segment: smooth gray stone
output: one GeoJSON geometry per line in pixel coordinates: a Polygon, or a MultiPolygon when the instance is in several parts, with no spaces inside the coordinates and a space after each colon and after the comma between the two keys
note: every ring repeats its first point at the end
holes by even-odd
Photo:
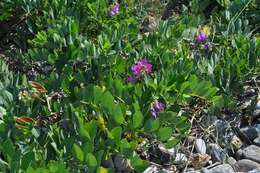
{"type": "Polygon", "coordinates": [[[225,159],[227,155],[225,151],[218,145],[216,144],[212,144],[212,143],[208,145],[207,148],[207,152],[211,157],[214,163],[215,162],[224,162],[225,159]]]}
{"type": "Polygon", "coordinates": [[[245,128],[241,128],[240,131],[243,133],[252,141],[259,136],[259,130],[257,128],[253,127],[243,127],[245,128]]]}
{"type": "Polygon", "coordinates": [[[206,154],[206,144],[204,140],[202,139],[196,139],[195,142],[195,148],[197,152],[202,154],[206,154]]]}
{"type": "Polygon", "coordinates": [[[173,163],[178,164],[182,164],[187,162],[188,160],[186,156],[184,155],[186,154],[181,153],[177,153],[174,161],[173,162],[173,163]]]}
{"type": "Polygon", "coordinates": [[[253,140],[255,141],[253,141],[255,145],[259,146],[260,148],[260,137],[257,138],[253,140]]]}
{"type": "Polygon", "coordinates": [[[211,169],[210,169],[208,173],[235,173],[235,172],[232,167],[228,164],[223,164],[218,166],[217,166],[211,169]]]}
{"type": "Polygon", "coordinates": [[[260,173],[260,168],[259,168],[252,170],[247,173],[260,173]]]}
{"type": "Polygon", "coordinates": [[[251,160],[246,159],[242,159],[242,160],[237,161],[233,166],[236,172],[247,172],[257,168],[260,167],[260,164],[257,163],[251,160]]]}
{"type": "Polygon", "coordinates": [[[236,164],[237,161],[232,157],[228,157],[226,162],[232,166],[236,164]]]}
{"type": "Polygon", "coordinates": [[[237,157],[240,159],[248,159],[254,161],[258,163],[260,163],[260,147],[259,147],[255,145],[251,145],[243,149],[238,150],[237,153],[237,157]]]}
{"type": "Polygon", "coordinates": [[[122,156],[120,155],[116,155],[114,159],[114,163],[115,167],[118,171],[127,171],[129,168],[130,164],[128,160],[122,156]]]}
{"type": "Polygon", "coordinates": [[[154,165],[152,165],[150,166],[149,167],[145,169],[143,173],[155,173],[159,171],[158,169],[159,168],[154,165]]]}

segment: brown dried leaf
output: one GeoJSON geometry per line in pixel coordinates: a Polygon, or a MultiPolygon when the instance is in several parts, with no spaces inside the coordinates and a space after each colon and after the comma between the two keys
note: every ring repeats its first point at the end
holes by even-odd
{"type": "Polygon", "coordinates": [[[194,168],[196,169],[200,169],[206,165],[211,158],[209,155],[205,154],[204,154],[197,153],[193,155],[191,159],[191,163],[194,168]]]}

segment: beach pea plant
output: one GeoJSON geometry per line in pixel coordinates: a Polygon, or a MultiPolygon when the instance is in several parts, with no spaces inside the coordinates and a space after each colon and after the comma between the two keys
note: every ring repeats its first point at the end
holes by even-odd
{"type": "Polygon", "coordinates": [[[142,21],[136,7],[143,6],[131,0],[110,2],[103,0],[79,0],[35,1],[30,0],[20,2],[16,7],[23,11],[28,17],[26,21],[26,28],[31,34],[27,41],[28,48],[21,53],[21,60],[26,64],[42,63],[52,67],[44,73],[44,66],[33,76],[26,76],[20,73],[15,73],[10,70],[4,61],[0,64],[1,91],[0,114],[0,140],[2,144],[0,148],[0,168],[2,172],[101,172],[116,172],[113,160],[116,156],[121,156],[130,162],[130,170],[141,173],[149,164],[149,160],[142,160],[137,151],[138,147],[146,141],[144,148],[148,147],[155,142],[163,144],[167,148],[173,148],[185,138],[192,126],[191,120],[192,114],[192,103],[196,100],[203,102],[207,113],[211,115],[224,109],[230,109],[234,104],[232,99],[241,87],[243,81],[253,76],[259,72],[259,51],[260,41],[258,36],[254,32],[254,24],[248,25],[247,13],[244,13],[247,8],[254,8],[254,1],[235,1],[228,4],[220,11],[213,12],[210,19],[206,19],[203,13],[197,9],[199,1],[193,1],[183,12],[164,21],[158,20],[158,25],[154,32],[142,33],[140,31],[142,21]],[[192,16],[189,10],[197,11],[192,16]]]}

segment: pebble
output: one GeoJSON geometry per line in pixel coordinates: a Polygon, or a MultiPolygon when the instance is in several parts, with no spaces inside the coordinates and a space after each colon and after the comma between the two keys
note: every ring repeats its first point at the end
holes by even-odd
{"type": "MultiPolygon", "coordinates": [[[[175,169],[177,168],[173,169],[175,168],[171,169],[166,169],[164,168],[160,171],[159,172],[166,173],[176,173],[177,170],[175,169]]],[[[158,173],[158,172],[157,172],[157,173],[158,173]]]]}
{"type": "Polygon", "coordinates": [[[203,168],[199,171],[201,171],[201,173],[209,173],[209,170],[207,168],[203,168]]]}
{"type": "Polygon", "coordinates": [[[243,127],[245,128],[241,128],[240,131],[248,137],[250,141],[251,140],[252,141],[259,136],[259,132],[257,128],[253,127],[243,127]]]}
{"type": "Polygon", "coordinates": [[[255,145],[251,145],[243,149],[238,150],[236,154],[237,154],[237,158],[240,159],[249,159],[258,163],[260,163],[260,147],[259,147],[255,145]]]}
{"type": "MultiPolygon", "coordinates": [[[[158,172],[163,173],[175,173],[177,172],[176,167],[172,166],[171,167],[166,169],[167,168],[162,168],[162,169],[155,165],[152,165],[145,169],[143,173],[160,173],[158,172]]],[[[121,173],[123,173],[122,171],[121,173]]]]}
{"type": "Polygon", "coordinates": [[[257,168],[260,167],[260,164],[257,163],[253,161],[247,159],[243,159],[238,161],[233,165],[233,166],[236,172],[247,172],[257,168]]]}
{"type": "Polygon", "coordinates": [[[224,164],[217,166],[209,170],[207,173],[235,173],[235,172],[232,167],[228,164],[224,164]]]}
{"type": "Polygon", "coordinates": [[[257,138],[253,140],[255,141],[253,141],[255,145],[259,146],[260,148],[260,137],[257,138]]]}
{"type": "Polygon", "coordinates": [[[247,173],[260,173],[260,168],[259,168],[252,170],[247,173]]]}
{"type": "Polygon", "coordinates": [[[101,165],[106,168],[114,168],[114,164],[111,156],[109,156],[108,159],[104,160],[102,160],[101,165]]]}
{"type": "Polygon", "coordinates": [[[195,148],[197,152],[202,154],[206,154],[206,144],[204,140],[202,139],[196,139],[195,142],[195,148]]]}
{"type": "Polygon", "coordinates": [[[175,156],[174,156],[172,152],[170,152],[165,148],[161,145],[157,145],[158,144],[154,145],[151,145],[153,146],[149,147],[148,151],[151,162],[152,161],[158,164],[165,165],[170,165],[174,159],[175,156]]]}
{"type": "Polygon", "coordinates": [[[225,159],[227,154],[226,153],[219,145],[211,143],[210,145],[209,143],[207,150],[208,154],[209,154],[214,162],[223,162],[225,159]]]}
{"type": "Polygon", "coordinates": [[[227,163],[233,166],[234,165],[236,164],[234,163],[238,162],[232,157],[228,157],[226,161],[227,163]]]}
{"type": "Polygon", "coordinates": [[[187,171],[184,173],[201,173],[201,171],[195,170],[193,171],[187,171]]]}
{"type": "Polygon", "coordinates": [[[260,130],[260,124],[255,124],[254,127],[258,129],[259,132],[260,130]]]}
{"type": "Polygon", "coordinates": [[[175,156],[177,152],[176,148],[170,148],[172,149],[167,149],[168,152],[173,156],[175,156]]]}
{"type": "Polygon", "coordinates": [[[257,100],[258,100],[256,105],[255,108],[256,110],[260,110],[260,95],[259,94],[257,100]]]}
{"type": "Polygon", "coordinates": [[[143,173],[157,173],[158,172],[158,168],[154,165],[153,165],[149,166],[149,167],[145,169],[143,173]]]}
{"type": "Polygon", "coordinates": [[[253,117],[257,118],[258,116],[259,118],[260,113],[260,109],[255,109],[253,113],[253,117]]]}
{"type": "Polygon", "coordinates": [[[130,163],[127,159],[120,155],[116,155],[114,159],[114,164],[115,168],[119,171],[125,171],[125,172],[129,170],[130,164],[130,163]]]}
{"type": "Polygon", "coordinates": [[[252,105],[252,100],[250,99],[248,99],[245,101],[244,102],[240,107],[240,109],[244,110],[242,109],[246,110],[244,109],[250,109],[251,103],[252,105]]]}
{"type": "Polygon", "coordinates": [[[178,164],[182,164],[187,162],[188,160],[185,154],[181,153],[177,153],[175,158],[173,162],[173,163],[178,164]]]}

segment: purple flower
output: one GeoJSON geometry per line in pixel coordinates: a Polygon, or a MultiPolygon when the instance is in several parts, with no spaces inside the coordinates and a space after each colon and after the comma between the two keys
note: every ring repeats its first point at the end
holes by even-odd
{"type": "Polygon", "coordinates": [[[165,106],[163,103],[157,100],[156,100],[151,104],[150,111],[151,115],[156,118],[159,116],[160,112],[164,110],[165,106]]]}
{"type": "Polygon", "coordinates": [[[207,36],[206,33],[205,33],[202,31],[200,31],[197,36],[196,39],[198,43],[201,43],[206,41],[207,40],[207,36]]]}
{"type": "Polygon", "coordinates": [[[110,6],[109,12],[109,16],[111,17],[117,15],[119,13],[120,7],[118,3],[115,4],[110,6]]]}
{"type": "Polygon", "coordinates": [[[152,71],[152,66],[153,68],[152,64],[151,64],[145,59],[141,59],[143,60],[139,60],[136,64],[132,65],[131,69],[134,75],[138,77],[142,76],[140,75],[147,73],[145,74],[150,74],[152,71]]]}
{"type": "Polygon", "coordinates": [[[135,77],[131,76],[128,76],[127,81],[130,83],[135,83],[136,80],[135,77]]]}
{"type": "Polygon", "coordinates": [[[209,44],[207,43],[205,44],[204,44],[203,48],[206,50],[210,49],[209,48],[209,44]]]}

